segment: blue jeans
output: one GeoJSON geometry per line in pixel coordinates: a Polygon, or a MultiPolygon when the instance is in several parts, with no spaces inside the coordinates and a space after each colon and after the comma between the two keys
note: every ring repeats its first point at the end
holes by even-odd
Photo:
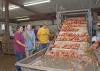
{"type": "MultiPolygon", "coordinates": [[[[16,52],[16,60],[19,61],[23,59],[24,57],[24,53],[20,52],[16,52]]],[[[16,66],[16,71],[22,71],[20,66],[16,66]]]]}
{"type": "Polygon", "coordinates": [[[43,49],[48,47],[48,43],[42,43],[44,44],[40,44],[40,49],[43,49]]]}

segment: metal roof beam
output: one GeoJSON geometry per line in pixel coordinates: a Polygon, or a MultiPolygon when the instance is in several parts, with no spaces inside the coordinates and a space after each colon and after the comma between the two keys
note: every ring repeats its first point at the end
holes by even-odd
{"type": "Polygon", "coordinates": [[[25,22],[32,21],[45,20],[52,20],[56,19],[56,13],[49,13],[47,14],[43,14],[30,16],[28,17],[31,19],[27,20],[17,21],[17,18],[15,22],[25,22]]]}

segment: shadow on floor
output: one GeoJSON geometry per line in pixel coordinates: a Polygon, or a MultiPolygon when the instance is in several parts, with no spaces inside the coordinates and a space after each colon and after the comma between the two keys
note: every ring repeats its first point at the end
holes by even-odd
{"type": "Polygon", "coordinates": [[[0,71],[15,71],[15,66],[16,60],[14,55],[6,55],[0,54],[0,71]]]}

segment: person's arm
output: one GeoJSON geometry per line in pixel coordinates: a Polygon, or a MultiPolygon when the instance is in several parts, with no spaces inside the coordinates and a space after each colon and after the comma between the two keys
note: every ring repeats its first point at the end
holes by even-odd
{"type": "Polygon", "coordinates": [[[22,46],[25,47],[25,45],[24,44],[20,42],[20,37],[18,33],[15,34],[15,39],[16,43],[17,43],[22,46]]]}
{"type": "Polygon", "coordinates": [[[48,35],[51,36],[50,30],[49,32],[48,30],[48,35]]]}
{"type": "Polygon", "coordinates": [[[25,47],[25,45],[18,40],[16,40],[17,43],[22,46],[25,47]]]}
{"type": "Polygon", "coordinates": [[[36,45],[35,38],[36,38],[35,33],[33,33],[34,37],[33,36],[34,40],[33,39],[34,49],[35,47],[35,43],[36,45]]]}
{"type": "Polygon", "coordinates": [[[47,29],[48,36],[51,36],[49,29],[47,29]]]}
{"type": "Polygon", "coordinates": [[[40,30],[38,30],[37,35],[38,40],[39,40],[40,30]]]}

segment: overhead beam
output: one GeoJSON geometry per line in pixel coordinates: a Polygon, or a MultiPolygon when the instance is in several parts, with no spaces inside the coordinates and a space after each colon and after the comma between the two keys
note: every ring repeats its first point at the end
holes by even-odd
{"type": "Polygon", "coordinates": [[[23,5],[22,5],[18,3],[14,1],[16,0],[9,0],[10,3],[18,6],[21,8],[22,8],[34,14],[38,14],[40,13],[34,10],[32,10],[28,8],[23,5]]]}
{"type": "Polygon", "coordinates": [[[100,12],[100,7],[98,8],[93,8],[91,9],[93,13],[94,12],[100,12]]]}
{"type": "MultiPolygon", "coordinates": [[[[9,19],[9,23],[15,23],[16,21],[16,19],[9,19]]],[[[5,22],[5,19],[0,19],[0,22],[5,22]]]]}
{"type": "MultiPolygon", "coordinates": [[[[29,20],[21,21],[17,21],[17,19],[9,19],[10,23],[14,23],[19,22],[17,23],[24,22],[34,21],[43,20],[52,20],[56,19],[56,13],[50,13],[46,14],[42,14],[38,15],[29,16],[30,19],[29,20]]],[[[0,22],[5,22],[5,20],[4,19],[0,19],[0,22]]]]}
{"type": "MultiPolygon", "coordinates": [[[[34,15],[29,17],[30,19],[29,20],[21,21],[15,21],[18,22],[25,22],[32,21],[45,20],[52,20],[56,19],[56,13],[50,13],[46,14],[34,15]]],[[[17,20],[17,19],[16,18],[16,20],[17,20]]]]}

